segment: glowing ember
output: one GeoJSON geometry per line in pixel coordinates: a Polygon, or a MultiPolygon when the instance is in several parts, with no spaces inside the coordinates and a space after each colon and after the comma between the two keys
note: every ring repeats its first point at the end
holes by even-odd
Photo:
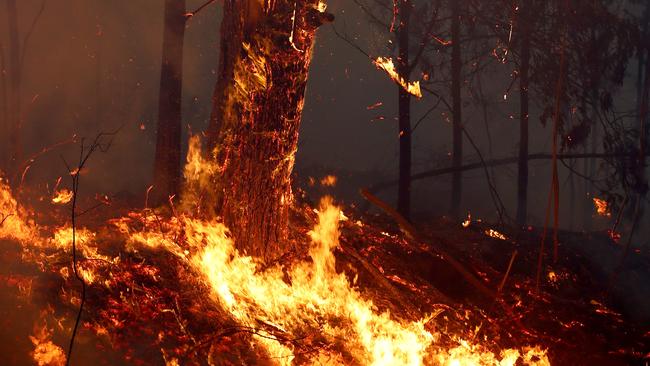
{"type": "Polygon", "coordinates": [[[418,98],[422,98],[422,94],[419,81],[411,82],[406,81],[403,77],[401,77],[397,71],[392,59],[390,58],[379,57],[372,62],[379,68],[387,72],[389,76],[405,90],[410,94],[418,98]]]}
{"type": "Polygon", "coordinates": [[[507,237],[503,234],[493,229],[487,229],[489,230],[485,230],[485,234],[490,237],[502,240],[507,240],[507,237]]]}
{"type": "Polygon", "coordinates": [[[608,204],[605,200],[594,197],[593,199],[594,205],[596,209],[597,214],[601,216],[609,217],[612,215],[609,211],[608,204]]]}
{"type": "Polygon", "coordinates": [[[461,224],[463,228],[466,228],[470,226],[471,222],[471,213],[468,212],[468,214],[467,219],[462,222],[461,224]]]}
{"type": "Polygon", "coordinates": [[[57,191],[51,201],[54,204],[64,205],[70,202],[75,194],[71,191],[66,189],[62,189],[58,191],[57,191]]]}
{"type": "Polygon", "coordinates": [[[321,183],[322,186],[328,186],[332,187],[336,185],[337,181],[337,177],[333,175],[328,175],[323,178],[322,178],[320,183],[321,183]]]}

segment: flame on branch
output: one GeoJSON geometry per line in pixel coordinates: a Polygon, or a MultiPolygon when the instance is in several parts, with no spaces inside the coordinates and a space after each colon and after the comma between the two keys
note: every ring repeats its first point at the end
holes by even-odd
{"type": "Polygon", "coordinates": [[[593,200],[594,206],[598,215],[601,216],[610,217],[611,215],[611,211],[610,213],[607,201],[599,198],[594,197],[593,200]]]}
{"type": "Polygon", "coordinates": [[[392,59],[387,57],[379,57],[372,62],[379,68],[387,72],[391,79],[399,85],[410,94],[418,98],[422,98],[422,94],[419,81],[409,82],[399,75],[394,64],[392,59]]]}
{"type": "Polygon", "coordinates": [[[53,204],[64,205],[72,201],[73,196],[73,192],[67,189],[62,189],[58,191],[57,191],[53,197],[51,201],[53,204]]]}

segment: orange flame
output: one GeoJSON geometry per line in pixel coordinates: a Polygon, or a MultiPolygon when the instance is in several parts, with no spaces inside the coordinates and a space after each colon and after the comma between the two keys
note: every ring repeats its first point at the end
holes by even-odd
{"type": "Polygon", "coordinates": [[[507,240],[507,237],[503,234],[493,229],[487,229],[489,230],[485,230],[485,234],[490,237],[502,240],[507,240]]]}
{"type": "Polygon", "coordinates": [[[66,362],[66,357],[62,348],[54,344],[51,339],[52,335],[52,330],[48,329],[47,324],[42,324],[44,325],[35,327],[35,334],[29,337],[35,349],[30,353],[36,365],[41,366],[63,366],[66,362]]]}
{"type": "Polygon", "coordinates": [[[57,191],[51,201],[54,204],[64,205],[68,203],[73,199],[74,193],[71,191],[67,189],[62,189],[58,191],[57,191]]]}
{"type": "Polygon", "coordinates": [[[607,201],[599,198],[594,197],[593,199],[594,205],[596,209],[597,214],[601,216],[609,217],[612,215],[610,214],[609,209],[607,201]]]}
{"type": "Polygon", "coordinates": [[[323,177],[320,182],[322,186],[327,186],[332,187],[336,185],[337,183],[337,177],[333,175],[328,175],[324,177],[323,177]]]}
{"type": "Polygon", "coordinates": [[[399,85],[410,94],[418,98],[422,98],[422,94],[419,81],[411,82],[406,81],[397,71],[392,59],[383,57],[379,57],[372,62],[379,68],[387,72],[391,79],[395,81],[399,85]]]}

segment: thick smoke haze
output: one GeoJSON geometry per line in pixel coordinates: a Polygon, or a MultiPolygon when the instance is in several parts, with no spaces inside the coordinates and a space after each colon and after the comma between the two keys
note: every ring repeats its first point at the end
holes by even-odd
{"type": "MultiPolygon", "coordinates": [[[[93,157],[84,180],[87,191],[143,197],[152,176],[162,39],[163,0],[116,1],[88,0],[46,1],[42,14],[38,17],[43,0],[21,0],[18,4],[20,39],[25,40],[22,96],[23,114],[23,138],[27,157],[75,135],[91,138],[97,133],[119,130],[110,151],[93,157]]],[[[336,17],[335,23],[319,30],[310,76],[297,158],[296,174],[299,181],[332,173],[339,176],[339,184],[335,191],[338,199],[359,203],[358,188],[396,179],[398,148],[396,85],[363,54],[336,35],[334,27],[373,57],[388,55],[392,45],[385,32],[373,26],[353,2],[342,0],[328,1],[329,9],[336,17]]],[[[217,2],[188,21],[185,43],[183,116],[185,140],[189,133],[201,133],[207,126],[218,58],[220,6],[217,2]]],[[[488,114],[490,142],[480,107],[464,90],[463,123],[486,158],[515,156],[518,149],[518,90],[510,85],[513,65],[503,65],[501,73],[485,78],[483,87],[490,107],[488,114]]],[[[449,116],[441,106],[419,124],[413,135],[413,173],[448,166],[451,162],[451,124],[449,116]]],[[[450,176],[413,182],[414,217],[445,214],[449,208],[450,176]]],[[[583,182],[577,178],[568,181],[566,169],[561,168],[561,221],[563,228],[583,228],[583,211],[592,209],[591,198],[585,195],[583,182]]],[[[46,187],[66,172],[61,157],[71,160],[77,156],[78,146],[70,144],[38,157],[24,176],[28,184],[46,187]]],[[[483,170],[465,172],[462,210],[489,220],[496,217],[483,170]]],[[[530,165],[529,215],[531,224],[542,225],[550,182],[550,165],[548,161],[532,161],[530,165]]],[[[510,214],[514,215],[516,200],[516,164],[492,169],[498,191],[510,214]]],[[[530,153],[550,151],[551,129],[539,122],[540,106],[532,104],[530,153]]],[[[429,109],[436,99],[426,96],[413,102],[413,124],[429,109]]],[[[8,41],[6,15],[0,16],[0,41],[6,55],[8,41]]],[[[466,142],[464,149],[465,162],[478,161],[477,152],[466,142]]],[[[382,192],[382,197],[394,202],[396,187],[382,192]]],[[[197,9],[204,1],[187,1],[188,10],[197,9]]]]}

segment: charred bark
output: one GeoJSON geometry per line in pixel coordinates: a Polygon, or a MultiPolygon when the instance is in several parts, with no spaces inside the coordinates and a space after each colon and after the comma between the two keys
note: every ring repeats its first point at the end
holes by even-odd
{"type": "Polygon", "coordinates": [[[214,105],[209,131],[209,144],[217,166],[215,207],[229,228],[239,250],[268,262],[280,256],[290,249],[287,239],[289,214],[292,197],[290,177],[293,167],[315,32],[319,24],[332,18],[319,10],[317,0],[301,0],[295,1],[279,0],[268,2],[226,0],[224,4],[224,16],[221,28],[221,51],[218,80],[215,88],[214,105]]]}
{"type": "Polygon", "coordinates": [[[154,181],[155,187],[153,200],[159,205],[170,196],[178,193],[180,182],[181,154],[182,86],[183,64],[183,49],[186,18],[185,0],[165,0],[162,60],[160,81],[156,147],[154,167],[154,181]]]}
{"type": "Polygon", "coordinates": [[[518,173],[517,206],[517,224],[521,226],[526,224],[527,212],[528,181],[529,125],[529,80],[530,58],[530,35],[529,0],[526,0],[521,3],[521,16],[520,20],[521,40],[520,89],[520,131],[519,150],[518,173]]]}
{"type": "MultiPolygon", "coordinates": [[[[452,109],[453,119],[452,123],[453,133],[453,139],[452,166],[456,168],[460,167],[462,163],[462,125],[461,86],[461,66],[460,14],[460,1],[451,1],[451,11],[452,21],[451,26],[452,48],[451,66],[452,78],[451,90],[452,98],[452,109]]],[[[454,217],[459,217],[462,191],[462,174],[460,170],[456,170],[452,175],[451,214],[454,217]]]]}
{"type": "MultiPolygon", "coordinates": [[[[411,186],[411,123],[410,110],[411,94],[403,87],[398,85],[398,117],[399,139],[399,173],[398,196],[397,207],[400,214],[408,220],[410,216],[411,186]]],[[[410,55],[409,48],[410,44],[409,39],[411,8],[410,2],[404,0],[400,0],[399,5],[399,27],[397,32],[399,53],[398,62],[398,73],[405,80],[409,80],[410,74],[410,55]]]]}

